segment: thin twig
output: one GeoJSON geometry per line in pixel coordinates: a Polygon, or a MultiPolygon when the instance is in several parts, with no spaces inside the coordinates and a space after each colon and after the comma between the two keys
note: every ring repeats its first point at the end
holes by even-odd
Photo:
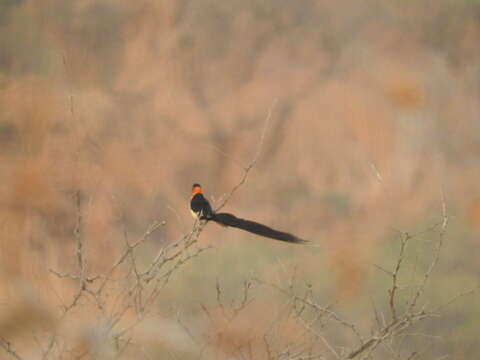
{"type": "Polygon", "coordinates": [[[261,134],[258,146],[257,145],[257,150],[251,162],[243,169],[244,171],[242,178],[224,198],[220,205],[219,205],[215,211],[221,210],[228,202],[234,194],[246,181],[249,173],[254,166],[257,162],[260,156],[262,150],[267,129],[269,125],[273,110],[277,102],[277,98],[272,103],[270,107],[267,115],[265,121],[264,127],[261,134]]]}
{"type": "Polygon", "coordinates": [[[12,357],[18,360],[23,360],[23,359],[17,352],[13,346],[10,342],[0,337],[0,347],[1,347],[12,357]]]}
{"type": "Polygon", "coordinates": [[[421,296],[425,289],[426,284],[438,262],[440,258],[440,254],[444,240],[445,235],[448,223],[448,218],[446,205],[445,198],[442,191],[442,220],[441,227],[438,240],[436,246],[434,250],[434,255],[433,259],[423,277],[422,282],[418,288],[413,298],[410,302],[408,312],[412,311],[415,307],[420,296],[421,296]]]}
{"type": "Polygon", "coordinates": [[[340,324],[350,329],[355,335],[359,340],[361,344],[363,341],[361,336],[355,325],[343,319],[337,314],[333,311],[326,307],[321,306],[318,304],[308,299],[302,298],[297,295],[274,284],[265,282],[261,280],[256,278],[255,280],[260,283],[269,286],[286,295],[290,297],[295,301],[299,301],[305,304],[319,312],[328,314],[332,318],[340,324]]]}
{"type": "Polygon", "coordinates": [[[388,292],[389,292],[389,304],[392,318],[396,322],[397,318],[395,303],[395,298],[396,292],[398,288],[398,274],[400,270],[401,265],[404,260],[405,249],[410,238],[407,232],[401,238],[400,252],[398,258],[396,265],[392,273],[392,285],[388,292]]]}

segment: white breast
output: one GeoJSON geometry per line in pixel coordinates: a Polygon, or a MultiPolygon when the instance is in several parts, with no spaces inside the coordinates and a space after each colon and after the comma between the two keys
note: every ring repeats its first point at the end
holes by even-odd
{"type": "Polygon", "coordinates": [[[190,211],[194,219],[198,219],[198,217],[197,213],[196,213],[192,210],[190,208],[190,211]]]}

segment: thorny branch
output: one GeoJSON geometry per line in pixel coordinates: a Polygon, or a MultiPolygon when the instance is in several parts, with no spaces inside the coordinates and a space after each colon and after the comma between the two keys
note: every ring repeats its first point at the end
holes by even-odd
{"type": "Polygon", "coordinates": [[[17,352],[14,348],[12,344],[8,341],[0,337],[0,347],[2,347],[9,355],[15,359],[19,360],[23,360],[23,359],[17,352]]]}
{"type": "MultiPolygon", "coordinates": [[[[390,278],[390,285],[386,299],[386,306],[391,314],[391,321],[386,321],[383,315],[375,307],[376,330],[372,330],[368,336],[363,335],[359,328],[352,322],[345,320],[336,312],[332,310],[331,305],[323,306],[315,301],[309,288],[304,295],[299,295],[294,291],[293,278],[288,287],[283,287],[257,279],[259,283],[270,286],[291,299],[293,308],[297,302],[303,305],[294,311],[300,324],[311,334],[315,337],[327,352],[324,358],[328,355],[336,359],[371,359],[373,354],[380,345],[392,355],[397,356],[393,347],[394,339],[401,339],[401,335],[409,335],[404,332],[413,325],[426,319],[440,316],[440,311],[460,297],[473,293],[477,288],[469,290],[457,295],[442,305],[435,307],[428,307],[426,302],[421,303],[422,296],[437,264],[439,263],[441,249],[443,244],[448,223],[448,217],[445,201],[442,196],[442,220],[434,226],[430,227],[429,231],[436,231],[438,237],[432,250],[433,254],[432,259],[423,274],[420,283],[415,286],[415,292],[407,299],[405,308],[399,306],[398,294],[402,289],[399,283],[399,278],[403,270],[407,258],[406,247],[416,236],[405,232],[400,234],[400,247],[398,255],[392,270],[376,265],[375,266],[390,278]],[[333,338],[329,333],[322,330],[330,318],[338,325],[350,330],[359,343],[357,347],[334,345],[332,342],[333,338]],[[314,312],[305,312],[305,307],[310,309],[314,312]]],[[[412,359],[418,357],[419,351],[414,351],[408,353],[407,358],[412,359]]],[[[269,358],[273,358],[271,345],[267,343],[269,358]]]]}
{"type": "Polygon", "coordinates": [[[446,231],[448,223],[448,218],[446,205],[445,200],[443,193],[442,194],[442,219],[441,226],[439,234],[439,238],[434,251],[434,257],[428,269],[425,273],[423,277],[422,281],[410,303],[409,307],[409,311],[413,310],[415,307],[419,298],[425,290],[425,286],[439,260],[440,256],[441,249],[443,244],[446,231]]]}
{"type": "MultiPolygon", "coordinates": [[[[77,217],[73,233],[76,241],[75,251],[78,269],[78,274],[64,273],[52,269],[48,271],[60,278],[67,278],[78,282],[78,289],[69,305],[64,306],[62,318],[66,316],[72,308],[78,305],[83,294],[87,293],[93,297],[98,308],[106,318],[110,319],[108,329],[116,343],[146,317],[150,310],[151,306],[161,293],[161,289],[168,283],[170,278],[179,268],[211,247],[201,247],[195,246],[206,223],[198,221],[194,223],[192,230],[176,241],[160,248],[152,260],[142,268],[136,259],[135,253],[138,248],[145,243],[156,230],[166,223],[156,221],[151,224],[139,239],[132,243],[128,241],[128,236],[125,225],[123,231],[125,248],[107,271],[103,274],[89,275],[84,250],[84,239],[82,231],[83,219],[81,194],[78,190],[75,194],[76,213],[77,217]],[[130,309],[134,309],[137,319],[134,323],[121,329],[113,330],[130,309]],[[123,281],[127,284],[123,291],[117,292],[107,308],[107,298],[112,299],[111,286],[113,281],[123,281]],[[119,279],[117,273],[123,274],[119,279]]],[[[244,168],[244,172],[240,181],[223,200],[219,209],[226,205],[235,192],[245,183],[250,172],[257,162],[263,146],[265,136],[276,101],[274,101],[269,110],[256,152],[251,162],[244,168]]],[[[238,307],[233,310],[232,318],[236,316],[249,302],[248,292],[252,283],[248,282],[244,288],[244,296],[238,307]]],[[[51,337],[44,359],[48,354],[55,343],[55,335],[51,337]]]]}
{"type": "Polygon", "coordinates": [[[404,255],[407,244],[410,239],[410,235],[407,233],[401,235],[401,239],[400,251],[396,265],[391,275],[392,279],[392,287],[388,290],[389,294],[389,304],[392,318],[395,322],[397,320],[397,316],[395,302],[395,298],[396,292],[398,288],[398,274],[402,264],[404,260],[404,255]]]}
{"type": "Polygon", "coordinates": [[[391,322],[377,330],[371,337],[360,346],[352,351],[347,355],[347,359],[352,359],[356,358],[362,354],[367,353],[366,357],[370,356],[377,347],[386,340],[392,338],[415,323],[426,318],[438,316],[436,309],[428,311],[425,304],[420,310],[415,310],[417,304],[421,296],[425,290],[426,284],[439,260],[448,222],[447,207],[442,193],[442,219],[437,243],[434,249],[433,259],[425,272],[421,283],[418,287],[415,293],[408,302],[409,304],[407,308],[401,316],[398,316],[398,310],[395,301],[395,296],[398,289],[398,275],[401,270],[405,257],[405,249],[409,240],[413,237],[406,233],[401,236],[401,242],[399,255],[394,270],[390,274],[392,281],[392,287],[388,290],[389,296],[389,305],[392,317],[391,322]]]}
{"type": "Polygon", "coordinates": [[[341,318],[337,313],[330,309],[330,306],[322,306],[310,299],[296,295],[291,289],[285,289],[275,284],[265,282],[260,279],[254,279],[258,282],[262,284],[267,285],[275,289],[281,293],[288,296],[295,301],[297,301],[313,309],[320,314],[324,314],[338,323],[344,327],[348,328],[358,339],[362,343],[362,338],[359,331],[354,324],[347,321],[341,318]]]}
{"type": "Polygon", "coordinates": [[[265,137],[271,118],[274,109],[277,103],[277,99],[275,99],[270,106],[260,138],[259,143],[257,147],[257,150],[251,162],[243,169],[244,171],[243,175],[241,179],[224,198],[221,202],[221,204],[217,207],[215,211],[219,211],[225,206],[235,193],[246,181],[248,177],[249,173],[256,164],[260,156],[263,146],[265,137]]]}
{"type": "MultiPolygon", "coordinates": [[[[74,230],[76,264],[78,273],[64,273],[49,269],[52,274],[60,278],[74,280],[79,287],[69,305],[64,305],[62,318],[66,317],[71,309],[79,305],[82,296],[87,294],[93,298],[103,317],[108,320],[107,332],[119,355],[130,345],[134,346],[130,332],[152,312],[153,305],[172,276],[181,267],[210,247],[198,247],[198,240],[206,223],[197,221],[189,232],[170,244],[160,247],[147,263],[141,265],[136,255],[137,250],[166,222],[154,221],[137,240],[130,242],[124,222],[123,237],[125,246],[105,274],[90,274],[85,253],[85,239],[82,230],[85,216],[81,194],[78,190],[75,195],[76,218],[74,230]],[[128,324],[122,323],[128,313],[136,316],[128,324]]],[[[439,260],[448,222],[445,200],[442,197],[442,221],[425,231],[438,230],[438,238],[433,250],[433,257],[414,293],[409,297],[405,309],[399,307],[398,295],[402,290],[399,282],[406,258],[406,247],[416,235],[401,233],[399,254],[392,270],[376,265],[376,267],[389,276],[391,281],[385,303],[391,317],[389,322],[375,308],[376,329],[364,335],[358,325],[345,319],[332,305],[322,305],[316,301],[310,288],[301,296],[294,291],[294,277],[287,288],[255,278],[256,283],[269,286],[288,297],[291,314],[305,330],[324,350],[322,354],[313,354],[311,349],[288,346],[279,352],[269,343],[267,333],[263,338],[268,359],[327,359],[331,357],[342,360],[360,358],[369,360],[379,345],[393,354],[393,340],[414,324],[425,319],[437,316],[442,309],[460,297],[468,295],[478,289],[473,289],[455,296],[446,303],[429,309],[421,301],[427,284],[439,260]],[[336,323],[337,328],[347,330],[356,341],[356,346],[334,344],[331,333],[323,329],[328,325],[334,328],[336,323]]],[[[244,311],[253,299],[251,295],[252,280],[245,281],[242,296],[237,300],[233,300],[229,306],[225,306],[222,289],[217,279],[216,290],[217,303],[228,325],[244,311]]],[[[235,193],[246,181],[250,171],[258,161],[270,120],[276,101],[274,101],[268,112],[257,150],[252,160],[244,169],[243,177],[224,198],[217,210],[223,208],[235,193]]],[[[12,358],[22,360],[11,343],[0,337],[0,345],[12,358]]],[[[43,352],[42,359],[48,359],[53,348],[58,346],[57,335],[52,335],[43,352]]],[[[409,360],[418,357],[418,351],[409,352],[409,360]]],[[[202,309],[214,323],[208,308],[202,305],[202,309]]],[[[252,349],[248,348],[247,357],[253,357],[252,349]]],[[[189,337],[195,340],[193,333],[189,332],[189,337]]]]}
{"type": "Polygon", "coordinates": [[[72,303],[67,309],[75,306],[84,291],[87,291],[87,286],[86,275],[87,267],[84,256],[84,251],[82,231],[82,225],[83,219],[81,205],[81,196],[80,191],[77,191],[75,195],[76,207],[77,215],[76,224],[73,233],[76,239],[76,253],[79,270],[78,281],[79,279],[79,290],[72,303]]]}

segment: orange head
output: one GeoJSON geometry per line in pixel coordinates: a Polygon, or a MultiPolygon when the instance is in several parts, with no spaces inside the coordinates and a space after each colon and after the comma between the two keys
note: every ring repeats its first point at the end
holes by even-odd
{"type": "Polygon", "coordinates": [[[192,190],[192,195],[200,194],[202,193],[202,189],[200,184],[195,183],[194,185],[193,183],[192,190]]]}

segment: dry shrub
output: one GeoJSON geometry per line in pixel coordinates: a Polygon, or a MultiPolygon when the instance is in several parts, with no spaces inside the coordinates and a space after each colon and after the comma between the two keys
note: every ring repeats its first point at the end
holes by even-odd
{"type": "MultiPolygon", "coordinates": [[[[35,324],[42,311],[10,305],[25,287],[57,317],[78,293],[78,280],[51,275],[49,269],[78,277],[76,223],[80,212],[88,276],[108,273],[127,242],[143,232],[154,218],[167,223],[137,255],[139,267],[148,266],[151,255],[189,230],[188,189],[192,182],[203,182],[210,198],[219,199],[234,186],[257,148],[266,113],[273,109],[257,166],[242,191],[230,200],[227,210],[286,229],[326,246],[330,261],[324,265],[305,250],[300,261],[315,274],[325,265],[334,276],[337,295],[354,303],[368,281],[370,263],[392,228],[409,228],[424,222],[438,203],[442,189],[452,207],[466,217],[468,226],[478,228],[478,172],[476,168],[478,150],[478,52],[479,23],[476,8],[441,0],[436,5],[402,1],[357,3],[302,0],[298,2],[257,1],[133,2],[126,0],[101,2],[25,1],[9,6],[0,17],[0,101],[0,291],[15,318],[23,310],[35,324]],[[75,194],[82,194],[81,210],[75,207],[75,194]]],[[[103,325],[94,322],[105,314],[96,307],[95,297],[85,296],[69,321],[74,329],[56,355],[67,349],[75,355],[104,351],[107,358],[118,344],[108,343],[103,349],[103,325]]],[[[249,322],[261,317],[261,309],[269,306],[261,303],[227,327],[215,311],[215,327],[224,328],[219,346],[223,353],[238,357],[235,348],[254,346],[256,353],[266,356],[260,336],[268,321],[252,331],[249,322]]],[[[130,268],[115,270],[105,307],[111,311],[126,298],[113,296],[125,288],[117,280],[133,274],[130,268]]],[[[203,243],[215,244],[223,229],[211,230],[203,243]]],[[[126,326],[136,318],[134,312],[126,313],[126,326]]],[[[292,340],[287,335],[279,335],[279,343],[292,340]]],[[[2,319],[11,324],[8,308],[2,319]]]]}

